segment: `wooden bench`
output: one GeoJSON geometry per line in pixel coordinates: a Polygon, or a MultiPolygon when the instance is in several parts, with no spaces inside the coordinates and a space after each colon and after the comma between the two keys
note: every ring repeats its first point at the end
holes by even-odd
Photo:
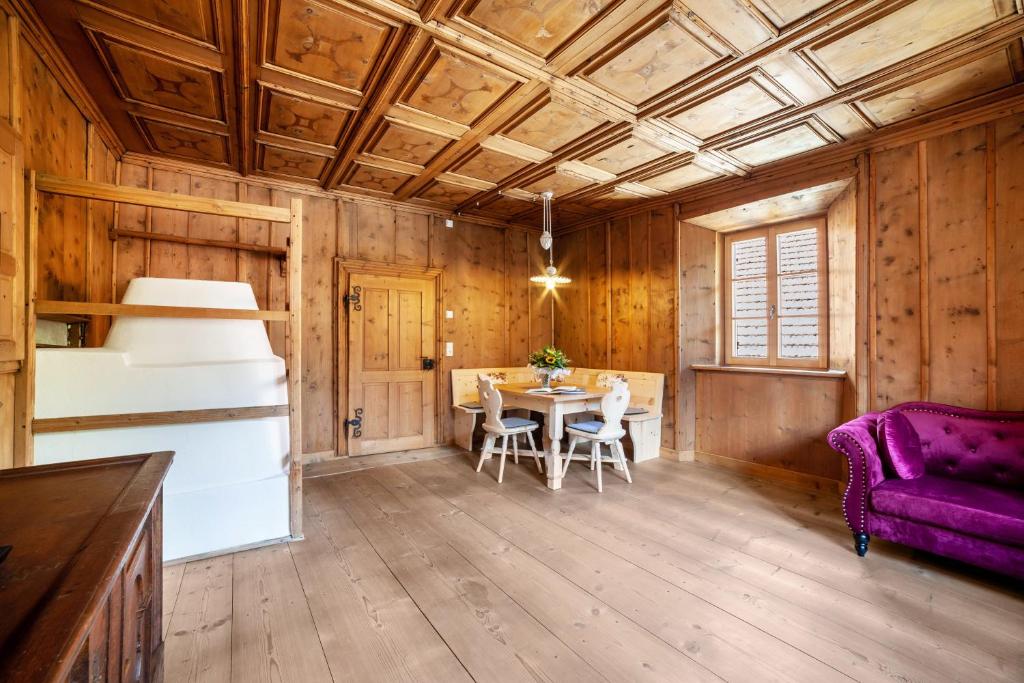
{"type": "MultiPolygon", "coordinates": [[[[597,386],[619,377],[627,382],[631,393],[630,409],[622,420],[627,423],[635,463],[659,457],[660,451],[664,374],[655,373],[583,368],[574,368],[572,373],[565,381],[566,385],[597,386]]],[[[467,450],[474,450],[472,441],[478,415],[484,412],[478,401],[477,378],[479,374],[488,374],[496,384],[509,383],[527,383],[537,381],[530,367],[521,366],[512,368],[481,368],[452,370],[452,406],[455,418],[454,425],[456,444],[467,450]]]]}

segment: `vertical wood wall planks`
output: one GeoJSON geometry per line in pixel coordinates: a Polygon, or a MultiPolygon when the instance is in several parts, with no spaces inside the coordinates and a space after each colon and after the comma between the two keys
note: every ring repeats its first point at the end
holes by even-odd
{"type": "Polygon", "coordinates": [[[646,355],[639,370],[652,367],[665,374],[665,385],[663,394],[662,445],[668,448],[675,448],[675,432],[677,385],[676,359],[679,285],[677,278],[677,265],[679,256],[677,248],[676,223],[672,206],[650,211],[648,256],[649,260],[648,317],[647,334],[649,340],[646,355]]]}
{"type": "Polygon", "coordinates": [[[923,302],[929,313],[928,337],[931,345],[929,371],[935,379],[927,385],[928,398],[938,402],[984,409],[987,395],[986,250],[986,131],[985,126],[976,126],[928,140],[927,189],[928,215],[928,283],[922,292],[923,302]]]}
{"type": "MultiPolygon", "coordinates": [[[[138,239],[127,238],[118,240],[114,247],[117,250],[114,301],[120,303],[128,283],[133,278],[146,276],[146,242],[138,239]]],[[[145,207],[125,204],[119,204],[116,212],[118,228],[139,231],[149,231],[151,215],[145,207]]],[[[153,171],[147,167],[122,163],[120,185],[133,187],[146,188],[150,186],[150,176],[153,171]]],[[[189,278],[187,257],[184,262],[186,268],[180,277],[189,278]]],[[[189,176],[183,174],[185,182],[189,183],[188,193],[192,193],[189,176]]],[[[186,225],[184,234],[187,234],[188,215],[181,219],[186,225]]]]}
{"type": "Polygon", "coordinates": [[[875,172],[874,278],[875,314],[874,357],[872,361],[875,372],[873,406],[883,408],[904,401],[919,399],[921,346],[919,318],[921,297],[919,276],[920,260],[918,236],[919,216],[917,145],[912,144],[877,154],[874,158],[875,172]]]}
{"type": "Polygon", "coordinates": [[[995,298],[991,308],[996,311],[995,342],[995,407],[1004,410],[1024,410],[1024,114],[994,122],[995,127],[994,210],[994,263],[989,263],[995,274],[995,298]]]}
{"type": "Polygon", "coordinates": [[[334,369],[337,299],[335,291],[336,224],[337,213],[334,201],[321,197],[308,196],[303,198],[304,234],[302,257],[305,262],[301,294],[304,317],[303,328],[306,341],[302,369],[302,387],[305,410],[303,417],[303,447],[306,453],[334,452],[336,440],[336,427],[335,398],[337,394],[334,369]]]}
{"type": "Polygon", "coordinates": [[[857,345],[856,324],[858,255],[857,250],[857,182],[852,182],[834,201],[829,209],[827,219],[828,259],[829,333],[829,368],[846,370],[847,374],[843,390],[843,416],[851,420],[857,413],[857,385],[856,362],[857,345]]]}
{"type": "MultiPolygon", "coordinates": [[[[149,247],[149,267],[146,273],[152,277],[181,277],[182,272],[187,274],[191,253],[189,245],[163,242],[150,242],[149,247]]],[[[154,208],[149,211],[150,219],[149,228],[152,232],[190,237],[190,214],[180,211],[154,208]]],[[[153,190],[189,195],[192,194],[192,180],[190,175],[161,169],[154,169],[151,174],[153,190]]],[[[132,210],[125,204],[121,210],[132,210]]],[[[139,210],[144,207],[132,207],[139,210]]]]}
{"type": "Polygon", "coordinates": [[[695,448],[696,427],[697,377],[690,365],[696,363],[714,363],[717,357],[716,330],[718,317],[717,290],[717,234],[704,228],[680,221],[679,226],[679,265],[680,271],[679,304],[680,345],[679,374],[676,388],[678,399],[675,450],[683,452],[692,452],[695,448]]]}
{"type": "Polygon", "coordinates": [[[587,367],[597,368],[608,367],[610,350],[609,337],[610,322],[609,315],[609,304],[608,239],[609,225],[605,222],[586,230],[586,270],[583,276],[587,279],[588,301],[587,367]]]}
{"type": "Polygon", "coordinates": [[[611,343],[608,353],[610,368],[634,369],[630,367],[632,355],[630,350],[632,341],[630,337],[631,330],[629,285],[630,245],[629,241],[631,217],[613,219],[610,224],[609,257],[609,310],[611,321],[611,343]]]}

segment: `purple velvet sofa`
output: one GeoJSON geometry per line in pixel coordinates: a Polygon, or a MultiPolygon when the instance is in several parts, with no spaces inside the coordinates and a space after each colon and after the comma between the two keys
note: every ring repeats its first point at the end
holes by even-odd
{"type": "Polygon", "coordinates": [[[850,477],[843,501],[845,519],[853,532],[856,552],[864,557],[871,535],[1015,576],[1024,578],[1024,412],[989,412],[923,402],[903,403],[881,413],[868,413],[831,431],[828,438],[831,447],[849,459],[850,477]]]}

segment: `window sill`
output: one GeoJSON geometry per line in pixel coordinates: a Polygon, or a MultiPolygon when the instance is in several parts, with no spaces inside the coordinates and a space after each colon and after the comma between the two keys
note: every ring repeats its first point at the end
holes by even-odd
{"type": "Polygon", "coordinates": [[[737,373],[752,374],[779,375],[814,378],[839,379],[845,379],[847,374],[844,370],[830,369],[789,368],[779,367],[753,366],[742,366],[707,364],[693,364],[688,367],[694,371],[703,372],[737,373]]]}

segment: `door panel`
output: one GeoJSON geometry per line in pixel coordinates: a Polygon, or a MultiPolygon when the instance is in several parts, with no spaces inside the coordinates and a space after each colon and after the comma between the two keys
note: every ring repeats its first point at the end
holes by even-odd
{"type": "Polygon", "coordinates": [[[349,294],[358,297],[358,304],[353,299],[348,311],[349,383],[349,418],[359,415],[361,423],[358,429],[350,425],[346,433],[349,455],[389,452],[426,447],[435,444],[436,370],[423,370],[423,358],[432,358],[435,351],[435,280],[393,275],[354,273],[349,278],[349,294]]]}

